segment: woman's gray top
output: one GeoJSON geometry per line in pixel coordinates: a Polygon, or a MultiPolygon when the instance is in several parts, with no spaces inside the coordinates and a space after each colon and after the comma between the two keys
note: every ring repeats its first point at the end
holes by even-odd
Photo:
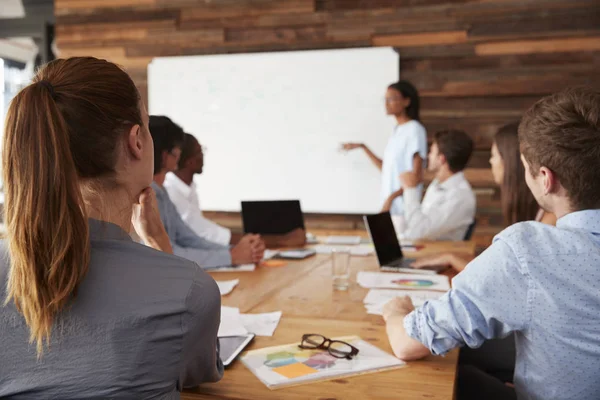
{"type": "Polygon", "coordinates": [[[219,357],[217,333],[220,321],[220,294],[215,281],[193,262],[137,244],[119,226],[90,219],[91,259],[88,271],[71,305],[61,313],[53,327],[50,347],[45,349],[41,360],[37,359],[35,344],[29,344],[29,330],[12,301],[4,306],[9,268],[9,262],[6,241],[0,243],[0,398],[23,399],[42,399],[139,398],[168,399],[179,398],[178,390],[205,382],[216,382],[222,377],[223,367],[219,357]]]}

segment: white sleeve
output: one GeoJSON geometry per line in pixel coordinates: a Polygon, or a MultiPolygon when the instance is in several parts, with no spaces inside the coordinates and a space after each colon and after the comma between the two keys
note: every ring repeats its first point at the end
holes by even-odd
{"type": "Polygon", "coordinates": [[[414,188],[404,190],[404,196],[405,230],[402,237],[409,239],[430,239],[435,240],[452,231],[462,226],[471,224],[475,210],[475,205],[473,202],[473,196],[466,190],[458,190],[450,192],[444,197],[444,201],[436,203],[435,207],[428,207],[425,211],[420,202],[418,190],[414,188]]]}
{"type": "Polygon", "coordinates": [[[428,158],[427,135],[425,128],[421,125],[420,124],[417,132],[418,140],[418,152],[420,156],[423,160],[423,167],[425,167],[427,163],[428,158]]]}
{"type": "Polygon", "coordinates": [[[399,170],[404,170],[413,171],[413,159],[415,154],[418,154],[422,159],[425,165],[427,158],[427,140],[425,130],[421,125],[417,125],[415,128],[410,130],[407,135],[405,140],[407,141],[405,148],[406,153],[404,154],[402,162],[404,163],[405,167],[399,170]]]}
{"type": "Polygon", "coordinates": [[[199,215],[195,213],[190,213],[186,219],[184,219],[197,235],[210,241],[225,245],[229,245],[231,240],[231,231],[206,218],[202,215],[199,215]]]}
{"type": "Polygon", "coordinates": [[[230,245],[231,237],[231,232],[230,230],[215,223],[204,217],[201,210],[197,205],[191,204],[188,200],[178,196],[174,191],[172,196],[169,190],[170,197],[183,221],[189,226],[196,235],[206,240],[226,246],[230,245]]]}

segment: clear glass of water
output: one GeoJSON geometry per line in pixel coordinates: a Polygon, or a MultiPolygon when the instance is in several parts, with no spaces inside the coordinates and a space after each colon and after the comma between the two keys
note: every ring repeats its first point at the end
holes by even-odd
{"type": "Polygon", "coordinates": [[[349,275],[350,253],[350,248],[337,248],[332,251],[332,268],[333,286],[334,290],[339,290],[344,291],[348,289],[349,285],[349,275]]]}

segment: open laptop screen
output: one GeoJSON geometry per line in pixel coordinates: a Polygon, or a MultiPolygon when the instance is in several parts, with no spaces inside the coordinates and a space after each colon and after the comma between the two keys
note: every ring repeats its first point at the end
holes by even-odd
{"type": "Polygon", "coordinates": [[[267,234],[285,234],[297,228],[304,228],[304,220],[299,200],[280,200],[278,201],[244,201],[241,203],[244,232],[248,233],[267,234]]]}
{"type": "Polygon", "coordinates": [[[378,214],[364,216],[365,223],[372,239],[378,259],[381,266],[387,265],[402,258],[403,256],[402,252],[393,224],[389,211],[378,214]]]}

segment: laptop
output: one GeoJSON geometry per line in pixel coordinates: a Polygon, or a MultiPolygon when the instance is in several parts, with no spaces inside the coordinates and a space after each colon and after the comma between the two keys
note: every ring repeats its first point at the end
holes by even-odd
{"type": "Polygon", "coordinates": [[[245,233],[252,233],[266,235],[276,235],[285,234],[295,229],[300,228],[305,229],[303,216],[299,200],[279,200],[275,201],[242,201],[241,205],[244,230],[245,233]]]}
{"type": "Polygon", "coordinates": [[[389,212],[385,212],[379,214],[363,216],[363,219],[375,248],[375,250],[381,270],[386,271],[424,273],[438,272],[445,269],[440,267],[432,268],[415,269],[411,265],[416,259],[406,259],[402,252],[400,244],[389,212]]]}

